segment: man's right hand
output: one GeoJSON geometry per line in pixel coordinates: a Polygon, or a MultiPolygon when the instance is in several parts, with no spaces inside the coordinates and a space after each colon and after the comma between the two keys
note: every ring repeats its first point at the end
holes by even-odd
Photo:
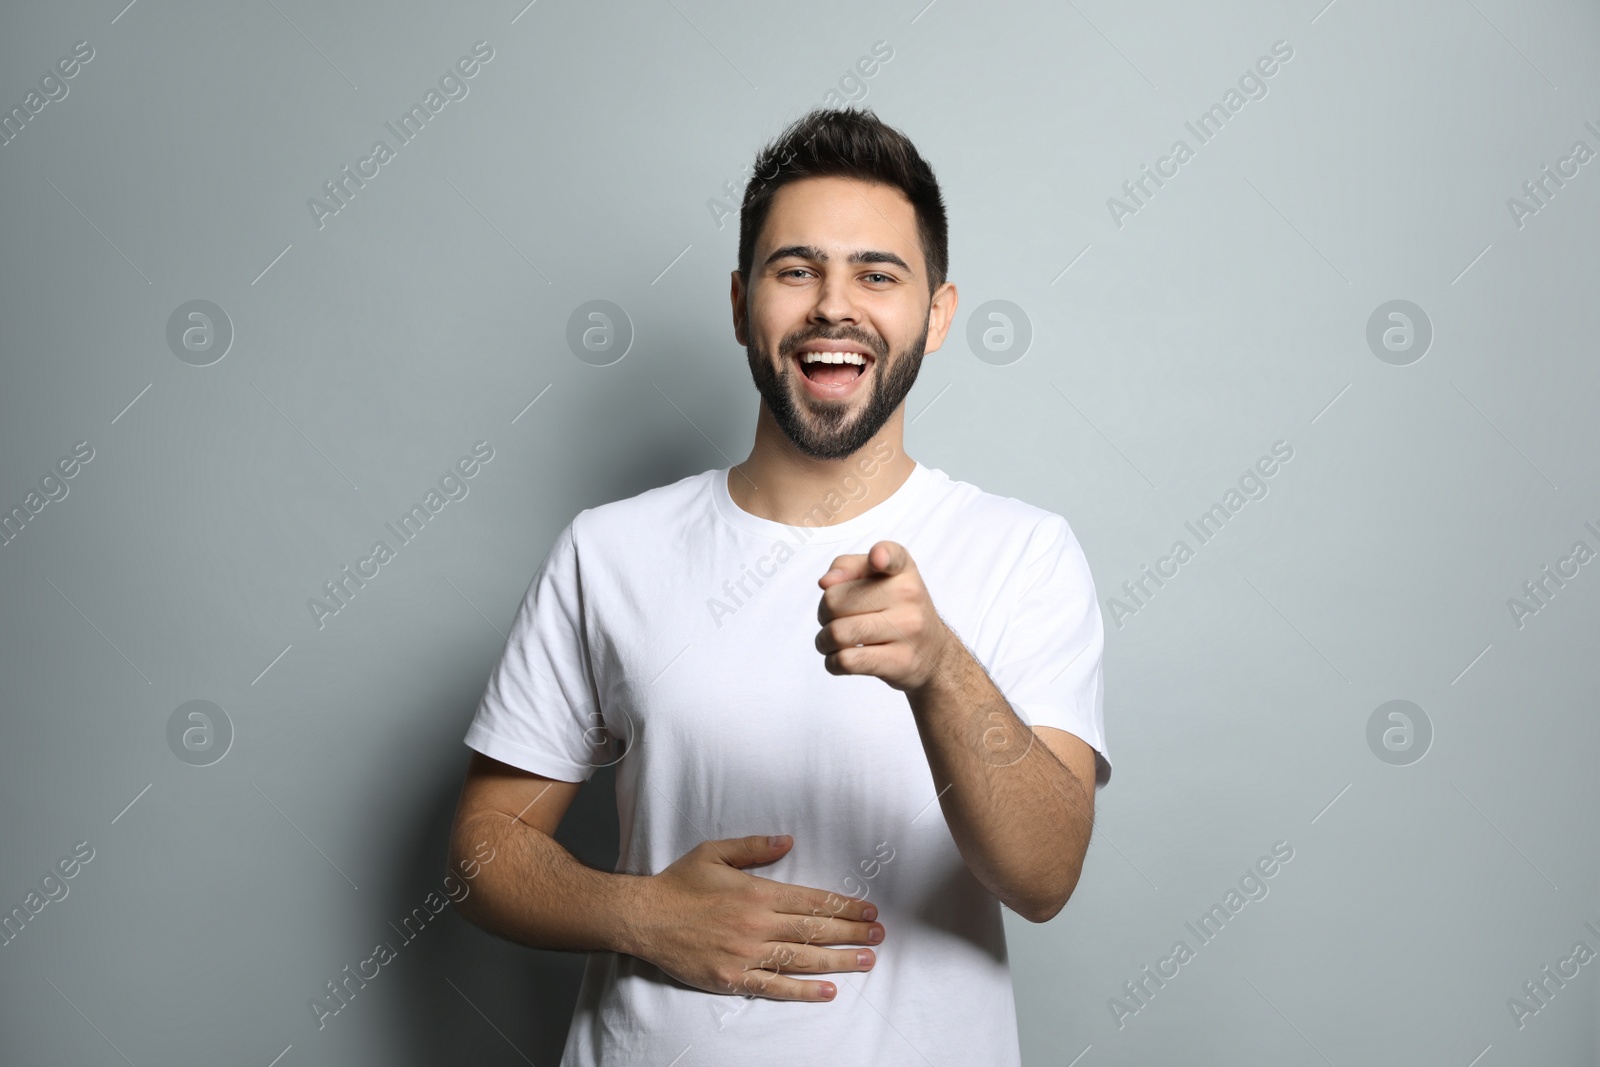
{"type": "Polygon", "coordinates": [[[683,983],[711,992],[755,995],[780,1000],[831,1001],[836,991],[831,982],[799,980],[786,975],[870,970],[876,955],[866,948],[828,949],[820,945],[863,945],[881,941],[885,927],[875,921],[876,907],[856,898],[750,875],[739,868],[776,861],[790,849],[794,839],[784,834],[773,845],[765,835],[703,841],[645,883],[641,956],[683,983]]]}

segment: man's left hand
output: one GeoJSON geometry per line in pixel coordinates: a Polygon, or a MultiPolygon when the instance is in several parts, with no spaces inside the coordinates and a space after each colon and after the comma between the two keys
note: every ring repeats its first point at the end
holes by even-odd
{"type": "Polygon", "coordinates": [[[908,692],[924,689],[940,670],[943,659],[962,646],[937,613],[919,573],[906,548],[892,541],[879,541],[867,553],[838,556],[817,584],[824,590],[817,616],[822,626],[815,643],[829,673],[837,675],[865,674],[879,677],[895,689],[908,692]]]}

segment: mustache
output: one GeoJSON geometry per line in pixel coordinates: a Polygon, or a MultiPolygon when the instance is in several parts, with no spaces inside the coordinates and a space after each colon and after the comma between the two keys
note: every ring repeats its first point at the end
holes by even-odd
{"type": "Polygon", "coordinates": [[[816,332],[788,337],[780,344],[779,353],[784,356],[792,355],[800,346],[812,341],[849,341],[857,343],[867,348],[878,361],[887,353],[887,345],[881,339],[873,337],[860,330],[851,330],[836,334],[816,332]]]}

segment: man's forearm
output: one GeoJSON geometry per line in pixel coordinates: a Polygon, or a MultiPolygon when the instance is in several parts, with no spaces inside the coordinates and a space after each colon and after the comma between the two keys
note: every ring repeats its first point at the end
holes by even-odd
{"type": "Polygon", "coordinates": [[[483,865],[469,895],[457,905],[464,917],[495,934],[534,948],[568,951],[613,951],[637,955],[641,903],[646,876],[606,872],[584,865],[554,839],[534,828],[500,813],[482,813],[471,818],[453,834],[450,863],[484,840],[495,849],[495,861],[483,865]]]}
{"type": "Polygon", "coordinates": [[[977,661],[958,642],[924,688],[907,694],[951,834],[972,873],[1008,907],[1032,921],[1046,921],[1064,905],[1077,882],[1092,826],[1092,798],[1079,780],[1023,723],[977,661]]]}

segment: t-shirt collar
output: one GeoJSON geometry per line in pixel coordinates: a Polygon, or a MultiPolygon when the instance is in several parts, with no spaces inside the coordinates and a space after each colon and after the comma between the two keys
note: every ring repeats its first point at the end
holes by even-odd
{"type": "MultiPolygon", "coordinates": [[[[933,471],[915,460],[914,466],[908,477],[889,497],[863,512],[842,522],[822,525],[807,521],[804,525],[792,526],[746,512],[734,502],[727,487],[732,468],[722,468],[711,472],[712,499],[715,509],[722,519],[738,529],[772,540],[782,539],[797,544],[832,544],[855,539],[896,519],[926,490],[933,479],[933,471]]],[[[847,484],[834,487],[836,498],[824,493],[816,502],[821,510],[815,513],[820,521],[832,505],[849,500],[847,484]]],[[[856,472],[856,482],[870,481],[870,477],[856,472]]]]}

